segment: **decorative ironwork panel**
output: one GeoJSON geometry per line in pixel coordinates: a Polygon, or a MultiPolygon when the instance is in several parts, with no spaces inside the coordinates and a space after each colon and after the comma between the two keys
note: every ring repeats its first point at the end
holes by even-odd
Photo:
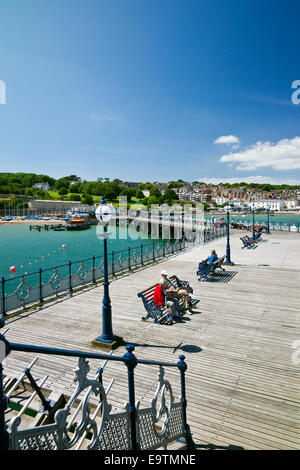
{"type": "Polygon", "coordinates": [[[126,450],[130,449],[130,443],[129,420],[129,408],[126,404],[126,411],[122,413],[112,414],[107,418],[104,425],[103,430],[96,442],[91,448],[91,450],[126,450]]]}
{"type": "Polygon", "coordinates": [[[17,429],[21,421],[21,417],[16,417],[11,421],[9,426],[10,440],[10,450],[58,450],[61,448],[62,432],[58,429],[57,423],[28,429],[18,430],[17,429]]]}
{"type": "Polygon", "coordinates": [[[90,283],[93,281],[93,270],[91,269],[87,269],[87,267],[82,263],[76,273],[72,275],[72,287],[78,287],[78,286],[90,283]]]}
{"type": "Polygon", "coordinates": [[[21,285],[18,286],[18,290],[13,293],[6,296],[6,311],[8,311],[23,307],[32,303],[39,301],[40,295],[39,286],[32,287],[27,285],[21,285]]]}
{"type": "Polygon", "coordinates": [[[56,294],[57,295],[62,292],[70,290],[69,289],[69,277],[57,276],[53,275],[50,280],[50,281],[44,284],[43,283],[42,290],[43,298],[46,298],[52,296],[56,294]]]}

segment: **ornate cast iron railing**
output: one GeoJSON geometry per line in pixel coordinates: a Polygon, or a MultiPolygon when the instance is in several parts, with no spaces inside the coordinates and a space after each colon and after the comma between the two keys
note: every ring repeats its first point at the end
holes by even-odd
{"type": "Polygon", "coordinates": [[[179,356],[179,362],[171,363],[139,359],[133,354],[134,346],[128,345],[126,354],[122,356],[117,356],[50,348],[28,345],[10,343],[0,334],[0,347],[7,350],[2,356],[7,355],[12,351],[33,352],[37,354],[58,355],[78,358],[78,364],[74,377],[76,387],[73,394],[64,407],[57,410],[54,415],[53,423],[25,429],[20,426],[21,420],[20,416],[13,417],[6,429],[4,415],[7,405],[7,400],[3,393],[2,366],[0,362],[0,419],[0,449],[8,448],[12,450],[47,450],[80,449],[83,443],[86,450],[154,450],[160,448],[166,449],[169,443],[178,440],[183,441],[188,449],[194,449],[195,447],[187,420],[186,410],[187,406],[185,376],[187,368],[183,355],[179,356]],[[92,378],[88,377],[90,369],[89,360],[99,360],[116,361],[127,367],[128,375],[128,401],[124,406],[124,411],[118,413],[112,412],[112,408],[102,381],[103,368],[98,370],[96,377],[92,378]],[[149,407],[143,408],[135,398],[135,369],[141,364],[152,366],[156,366],[158,370],[156,391],[149,407]],[[181,395],[177,401],[173,394],[171,384],[165,377],[165,371],[170,368],[178,368],[180,377],[181,395]],[[93,411],[90,405],[93,399],[93,411]]]}
{"type": "MultiPolygon", "coordinates": [[[[5,317],[6,314],[11,311],[21,309],[33,304],[38,303],[42,304],[47,298],[57,296],[61,293],[72,293],[73,289],[97,282],[103,279],[103,256],[95,256],[79,261],[71,262],[52,268],[44,269],[40,268],[39,271],[8,279],[2,277],[0,289],[0,314],[5,317]]],[[[215,226],[202,231],[190,240],[163,240],[155,241],[134,247],[130,247],[117,252],[112,251],[108,256],[108,274],[114,276],[123,271],[129,270],[136,266],[141,266],[150,262],[169,256],[200,243],[205,243],[225,235],[225,226],[215,226]]]]}

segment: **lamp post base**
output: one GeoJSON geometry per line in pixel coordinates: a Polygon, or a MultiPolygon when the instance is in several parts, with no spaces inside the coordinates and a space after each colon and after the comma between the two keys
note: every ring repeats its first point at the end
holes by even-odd
{"type": "Polygon", "coordinates": [[[222,265],[233,266],[234,264],[234,262],[230,262],[232,261],[228,262],[224,261],[222,264],[222,265]]]}
{"type": "Polygon", "coordinates": [[[92,346],[100,348],[106,350],[114,350],[118,348],[120,346],[124,345],[125,343],[122,337],[115,336],[113,340],[109,341],[104,341],[99,337],[91,341],[92,346]]]}

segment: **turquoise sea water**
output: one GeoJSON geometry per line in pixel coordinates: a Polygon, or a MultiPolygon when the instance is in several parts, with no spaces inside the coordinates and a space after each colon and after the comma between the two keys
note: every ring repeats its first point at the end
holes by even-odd
{"type": "MultiPolygon", "coordinates": [[[[77,261],[95,256],[101,256],[103,253],[103,241],[97,237],[95,225],[88,230],[78,231],[55,231],[51,230],[47,231],[43,230],[39,232],[35,230],[29,231],[29,225],[7,225],[0,226],[0,276],[9,279],[28,273],[35,272],[40,268],[45,269],[77,261]],[[16,270],[13,275],[10,271],[10,266],[15,266],[16,270]],[[65,248],[61,247],[65,244],[65,248]]],[[[129,235],[127,238],[125,229],[116,229],[116,239],[112,238],[108,238],[108,252],[114,251],[127,250],[128,247],[137,247],[142,243],[145,245],[152,241],[149,239],[132,239],[134,233],[129,231],[129,235]]]]}

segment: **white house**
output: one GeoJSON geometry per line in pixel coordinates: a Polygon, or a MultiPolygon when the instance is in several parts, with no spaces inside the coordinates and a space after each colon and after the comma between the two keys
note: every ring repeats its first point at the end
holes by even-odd
{"type": "Polygon", "coordinates": [[[258,199],[254,201],[250,201],[248,204],[251,209],[270,209],[270,211],[280,211],[282,210],[284,205],[284,201],[280,199],[258,199]]]}
{"type": "Polygon", "coordinates": [[[40,189],[44,191],[50,191],[51,189],[51,188],[47,182],[44,182],[40,183],[36,183],[34,186],[35,189],[40,189]]]}
{"type": "Polygon", "coordinates": [[[228,202],[229,200],[229,198],[224,196],[216,196],[211,199],[215,201],[217,205],[222,205],[228,202]]]}
{"type": "Polygon", "coordinates": [[[295,210],[299,204],[299,201],[297,199],[294,199],[290,200],[284,200],[284,209],[289,210],[295,210]]]}

